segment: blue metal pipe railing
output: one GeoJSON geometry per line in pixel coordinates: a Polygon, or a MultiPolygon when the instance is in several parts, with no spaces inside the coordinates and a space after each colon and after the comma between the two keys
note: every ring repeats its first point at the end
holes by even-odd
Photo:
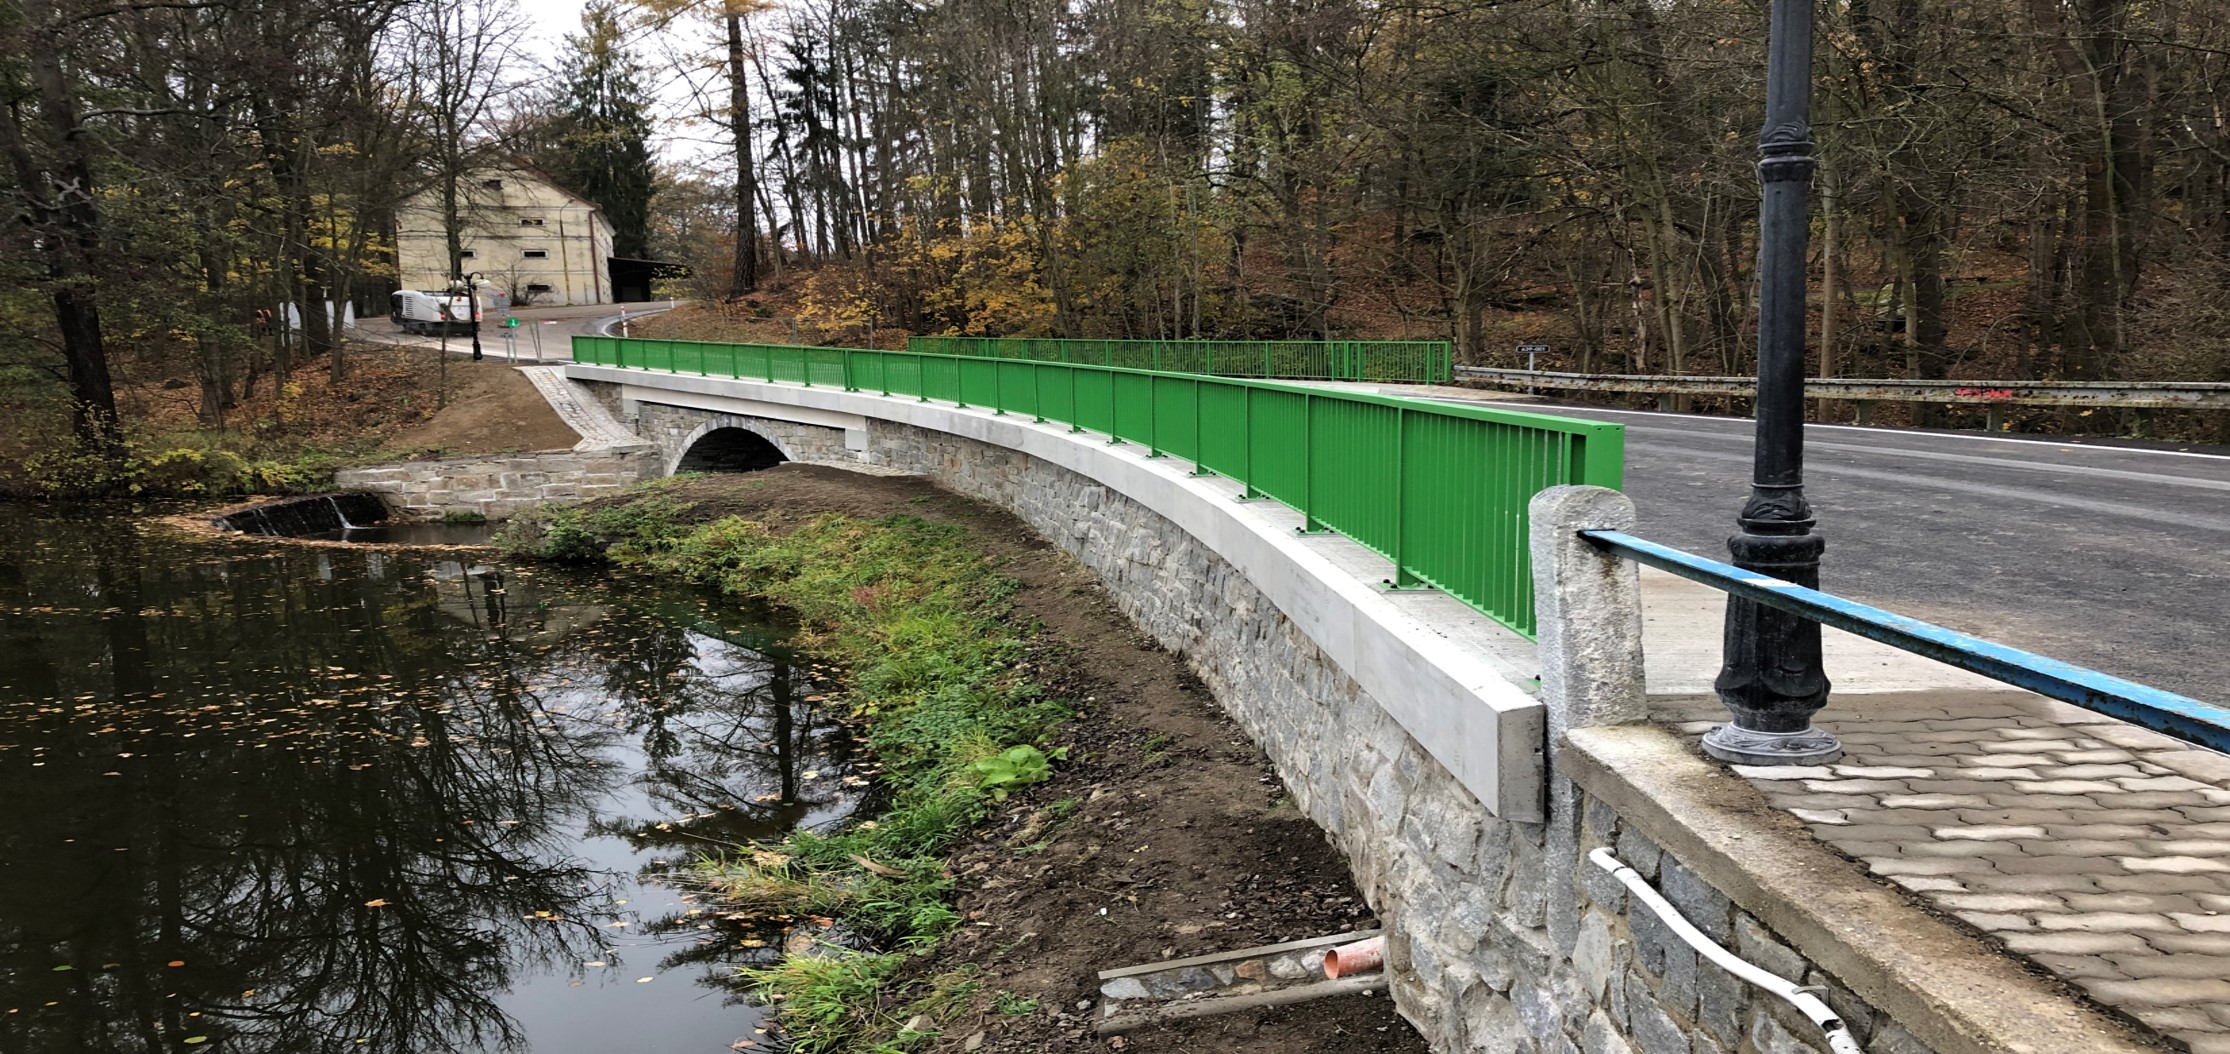
{"type": "Polygon", "coordinates": [[[1615,531],[1581,531],[1581,537],[1614,554],[1785,611],[2055,699],[2221,751],[2230,752],[2230,710],[1790,583],[1615,531]]]}

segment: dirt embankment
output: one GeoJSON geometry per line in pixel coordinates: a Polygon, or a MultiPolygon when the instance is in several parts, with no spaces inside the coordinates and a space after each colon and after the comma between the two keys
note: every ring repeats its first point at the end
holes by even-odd
{"type": "MultiPolygon", "coordinates": [[[[437,351],[352,342],[346,372],[337,383],[322,362],[299,366],[281,387],[264,377],[225,418],[237,445],[251,445],[268,454],[315,446],[395,455],[472,454],[571,447],[578,439],[529,382],[506,362],[450,356],[445,376],[437,351]]],[[[119,386],[126,420],[140,423],[159,446],[175,434],[198,431],[199,389],[178,378],[129,380],[119,386]]]]}
{"type": "Polygon", "coordinates": [[[452,360],[448,404],[423,421],[397,431],[383,443],[383,448],[409,455],[455,456],[572,448],[581,437],[559,417],[529,380],[509,364],[487,360],[477,362],[452,360]]]}
{"type": "Polygon", "coordinates": [[[1422,1053],[1427,1047],[1380,993],[1196,1021],[1131,1035],[1118,1042],[1091,1034],[1084,1004],[1098,1001],[1094,973],[1103,969],[1339,932],[1375,924],[1340,859],[1315,825],[1297,813],[1265,759],[1179,661],[1143,638],[1113,607],[1085,570],[1005,512],[950,494],[918,478],[868,476],[820,466],[786,465],[770,471],[681,482],[669,494],[696,507],[691,518],[737,515],[781,529],[830,511],[868,518],[902,514],[959,525],[1021,585],[1017,604],[1045,627],[1043,662],[1059,695],[1079,701],[1080,713],[1059,737],[1072,754],[1053,779],[1023,792],[952,858],[965,924],[917,968],[923,977],[967,966],[980,971],[982,990],[968,1019],[947,1028],[935,1049],[1025,1053],[1119,1049],[1200,1054],[1422,1053]]]}

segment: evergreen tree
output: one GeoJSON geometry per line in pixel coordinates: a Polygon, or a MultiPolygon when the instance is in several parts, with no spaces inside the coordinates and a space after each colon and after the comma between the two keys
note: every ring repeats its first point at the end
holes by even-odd
{"type": "Polygon", "coordinates": [[[614,256],[644,259],[648,254],[649,207],[654,187],[654,171],[647,142],[650,125],[646,112],[649,101],[641,85],[642,68],[626,47],[615,4],[598,1],[583,11],[583,33],[567,37],[568,50],[561,71],[561,110],[550,168],[568,187],[600,206],[614,229],[614,256]]]}

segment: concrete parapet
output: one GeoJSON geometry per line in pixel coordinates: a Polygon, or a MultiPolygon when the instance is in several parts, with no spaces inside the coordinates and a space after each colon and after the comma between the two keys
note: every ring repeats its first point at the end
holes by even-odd
{"type": "Polygon", "coordinates": [[[1820,1031],[1783,1004],[1719,970],[1585,858],[1608,846],[1713,940],[1771,971],[1818,988],[1872,1054],[2122,1054],[2152,1047],[2129,1031],[1867,877],[1726,772],[1643,722],[1641,605],[1635,569],[1594,551],[1575,531],[1632,526],[1632,508],[1616,493],[1577,487],[1546,491],[1532,506],[1541,639],[1537,649],[1443,595],[1376,591],[1387,562],[1341,538],[1295,538],[1299,515],[1272,502],[1235,503],[1229,482],[1187,475],[1186,464],[1016,417],[848,391],[684,377],[687,406],[660,406],[654,377],[602,367],[568,367],[592,401],[625,405],[670,459],[706,427],[754,427],[793,457],[920,473],[957,492],[1005,507],[1095,573],[1114,604],[1158,644],[1180,655],[1268,756],[1299,807],[1346,856],[1360,890],[1387,926],[1389,988],[1400,1010],[1439,1051],[1493,1054],[1825,1054],[1820,1031]],[[836,414],[864,421],[865,443],[833,423],[836,414]],[[1538,703],[1523,684],[1539,671],[1538,703]]]}
{"type": "Polygon", "coordinates": [[[1568,736],[1560,773],[1659,852],[1679,861],[1691,882],[1715,891],[1749,920],[1728,944],[1770,969],[1791,970],[1804,961],[1915,1040],[1942,1054],[2126,1054],[2163,1048],[2089,1007],[1974,936],[1932,915],[1891,889],[1867,879],[1856,865],[1813,838],[1796,819],[1774,809],[1763,795],[1654,726],[1576,729],[1568,736]]]}

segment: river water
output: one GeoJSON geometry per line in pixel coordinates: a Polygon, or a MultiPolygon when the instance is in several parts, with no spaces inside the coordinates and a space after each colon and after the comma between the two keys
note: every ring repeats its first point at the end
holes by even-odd
{"type": "Polygon", "coordinates": [[[607,1054],[707,1054],[772,1045],[735,983],[735,966],[769,953],[763,943],[681,883],[677,872],[706,849],[840,820],[867,790],[848,757],[850,737],[811,705],[815,666],[787,649],[779,620],[710,595],[649,580],[503,565],[490,556],[189,539],[118,513],[49,512],[0,505],[0,1053],[153,1054],[157,1051],[607,1054]]]}

